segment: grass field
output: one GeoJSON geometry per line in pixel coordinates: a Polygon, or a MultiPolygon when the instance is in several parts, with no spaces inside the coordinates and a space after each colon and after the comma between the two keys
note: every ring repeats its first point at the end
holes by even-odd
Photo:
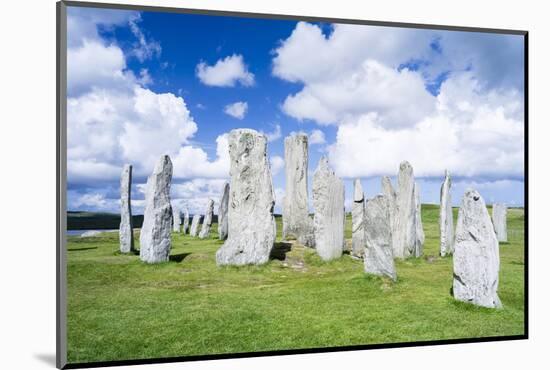
{"type": "MultiPolygon", "coordinates": [[[[524,209],[508,209],[509,242],[500,245],[501,264],[499,292],[504,308],[500,310],[481,308],[452,300],[450,293],[452,278],[452,257],[439,258],[438,206],[424,205],[422,213],[426,239],[423,257],[396,262],[398,282],[364,275],[362,263],[345,254],[340,260],[323,263],[313,250],[295,245],[285,253],[289,245],[278,242],[276,257],[264,266],[230,267],[218,268],[215,263],[215,253],[221,244],[214,232],[209,240],[201,240],[185,235],[174,235],[170,262],[156,265],[142,264],[137,255],[119,255],[118,250],[118,233],[106,233],[99,237],[86,238],[68,237],[68,360],[73,363],[83,362],[259,351],[462,338],[472,338],[524,334],[524,209]]],[[[346,238],[351,238],[351,220],[347,219],[346,238]]],[[[280,242],[281,220],[277,218],[279,237],[280,242]]]]}

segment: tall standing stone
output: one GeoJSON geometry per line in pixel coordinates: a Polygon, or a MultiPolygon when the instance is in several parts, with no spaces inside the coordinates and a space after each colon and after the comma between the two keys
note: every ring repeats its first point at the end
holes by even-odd
{"type": "Polygon", "coordinates": [[[477,191],[469,189],[464,196],[459,210],[456,231],[453,260],[453,294],[455,299],[481,306],[492,308],[498,308],[502,306],[497,293],[499,278],[499,246],[487,208],[483,199],[477,191]]]}
{"type": "Polygon", "coordinates": [[[172,163],[168,155],[163,155],[157,163],[152,173],[148,179],[146,189],[144,218],[140,236],[140,257],[142,261],[149,263],[156,263],[168,261],[171,247],[172,209],[170,202],[170,190],[172,175],[172,163]]]}
{"type": "Polygon", "coordinates": [[[440,197],[439,228],[440,226],[440,255],[442,256],[453,254],[454,236],[453,213],[452,209],[451,188],[452,184],[449,171],[445,170],[445,179],[441,186],[440,197]]]}
{"type": "Polygon", "coordinates": [[[283,239],[293,238],[304,244],[309,244],[312,232],[312,221],[309,216],[308,203],[308,137],[304,134],[294,134],[285,138],[284,144],[285,152],[285,196],[283,200],[283,239]]]}
{"type": "Polygon", "coordinates": [[[214,206],[214,202],[211,198],[210,200],[209,198],[206,210],[201,229],[199,234],[199,238],[203,239],[209,237],[210,233],[210,230],[212,222],[214,206]]]}
{"type": "Polygon", "coordinates": [[[494,203],[492,211],[492,218],[498,242],[507,242],[507,205],[499,203],[494,203]]]}
{"type": "Polygon", "coordinates": [[[385,195],[378,195],[371,199],[367,200],[365,207],[365,234],[364,257],[364,270],[366,273],[390,277],[394,282],[397,278],[393,256],[390,217],[390,206],[389,201],[385,195]]]}
{"type": "Polygon", "coordinates": [[[335,175],[334,171],[330,168],[326,157],[322,157],[313,176],[313,186],[314,228],[315,244],[316,250],[320,257],[326,261],[338,258],[342,255],[344,244],[344,231],[345,215],[344,202],[345,192],[343,182],[335,175]]]}
{"type": "Polygon", "coordinates": [[[134,250],[133,230],[131,206],[131,194],[132,172],[132,166],[128,164],[124,165],[120,180],[121,208],[121,220],[119,228],[120,252],[123,253],[128,253],[134,250]]]}
{"type": "Polygon", "coordinates": [[[227,239],[228,233],[228,214],[229,200],[230,186],[228,182],[224,184],[223,190],[218,209],[218,230],[219,240],[223,240],[227,239]]]}
{"type": "Polygon", "coordinates": [[[267,262],[274,244],[276,235],[276,228],[273,210],[275,203],[270,166],[267,157],[267,140],[266,136],[250,129],[234,129],[229,134],[230,176],[230,189],[228,219],[228,238],[216,254],[217,265],[231,265],[262,264],[267,262]]]}
{"type": "Polygon", "coordinates": [[[391,179],[387,176],[383,176],[381,183],[382,191],[383,195],[385,195],[388,202],[389,215],[391,231],[391,236],[392,240],[391,242],[392,250],[395,251],[395,247],[397,243],[396,239],[398,234],[395,228],[396,224],[397,210],[397,194],[392,185],[391,179]]]}
{"type": "Polygon", "coordinates": [[[416,201],[414,191],[414,176],[412,167],[406,160],[400,164],[398,176],[398,188],[396,202],[397,213],[395,219],[395,230],[396,234],[394,247],[394,256],[400,258],[407,258],[416,254],[417,246],[416,201]]]}
{"type": "Polygon", "coordinates": [[[351,254],[355,257],[362,257],[364,253],[365,237],[365,202],[364,195],[361,183],[359,179],[354,179],[354,195],[352,207],[352,247],[351,254]]]}
{"type": "Polygon", "coordinates": [[[173,212],[173,232],[178,233],[182,232],[181,231],[181,225],[182,223],[180,210],[176,207],[173,206],[172,208],[173,212]]]}
{"type": "Polygon", "coordinates": [[[202,215],[198,214],[195,214],[192,219],[190,230],[190,236],[196,237],[197,235],[198,237],[200,222],[202,218],[202,215]]]}
{"type": "Polygon", "coordinates": [[[415,181],[414,187],[415,211],[416,238],[415,249],[415,254],[414,252],[415,257],[420,257],[423,252],[423,245],[425,241],[425,236],[421,216],[421,209],[420,190],[418,185],[415,181]]]}
{"type": "Polygon", "coordinates": [[[187,234],[189,231],[189,212],[187,207],[185,207],[184,210],[184,216],[183,221],[182,232],[183,234],[187,234]]]}

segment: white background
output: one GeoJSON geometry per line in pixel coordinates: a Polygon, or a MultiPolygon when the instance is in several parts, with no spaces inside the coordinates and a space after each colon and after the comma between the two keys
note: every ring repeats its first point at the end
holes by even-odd
{"type": "MultiPolygon", "coordinates": [[[[0,341],[0,367],[4,369],[30,369],[53,368],[55,355],[55,141],[56,137],[55,122],[55,0],[4,1],[0,13],[0,174],[0,341]]],[[[550,135],[548,77],[550,46],[548,12],[541,1],[482,1],[478,0],[442,1],[367,1],[255,0],[168,0],[145,1],[134,0],[130,3],[255,12],[481,27],[521,29],[530,31],[529,79],[529,142],[530,172],[529,176],[530,220],[530,298],[529,302],[530,340],[518,341],[362,351],[342,353],[285,356],[127,367],[133,369],[285,369],[326,368],[367,369],[404,367],[429,369],[524,368],[547,368],[550,343],[549,271],[550,247],[545,235],[548,228],[548,184],[550,180],[547,163],[550,135]]]]}

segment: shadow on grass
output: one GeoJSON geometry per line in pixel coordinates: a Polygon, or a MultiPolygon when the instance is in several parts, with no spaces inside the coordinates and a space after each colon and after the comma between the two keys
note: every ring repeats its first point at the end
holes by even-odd
{"type": "Polygon", "coordinates": [[[172,262],[180,263],[182,261],[188,256],[192,253],[181,253],[179,254],[171,255],[169,256],[169,260],[172,262]]]}
{"type": "Polygon", "coordinates": [[[84,248],[69,248],[66,250],[71,251],[81,251],[97,249],[97,247],[86,247],[84,248]]]}
{"type": "Polygon", "coordinates": [[[270,257],[271,260],[275,259],[278,260],[283,261],[286,259],[286,255],[291,249],[292,244],[291,243],[283,242],[276,242],[271,252],[270,257]]]}

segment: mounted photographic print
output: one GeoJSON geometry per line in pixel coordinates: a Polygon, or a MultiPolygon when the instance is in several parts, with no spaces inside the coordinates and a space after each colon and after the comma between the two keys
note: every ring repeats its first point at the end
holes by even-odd
{"type": "Polygon", "coordinates": [[[58,365],[67,368],[457,343],[527,338],[527,31],[480,29],[336,19],[106,4],[61,2],[58,7],[58,365]]]}

